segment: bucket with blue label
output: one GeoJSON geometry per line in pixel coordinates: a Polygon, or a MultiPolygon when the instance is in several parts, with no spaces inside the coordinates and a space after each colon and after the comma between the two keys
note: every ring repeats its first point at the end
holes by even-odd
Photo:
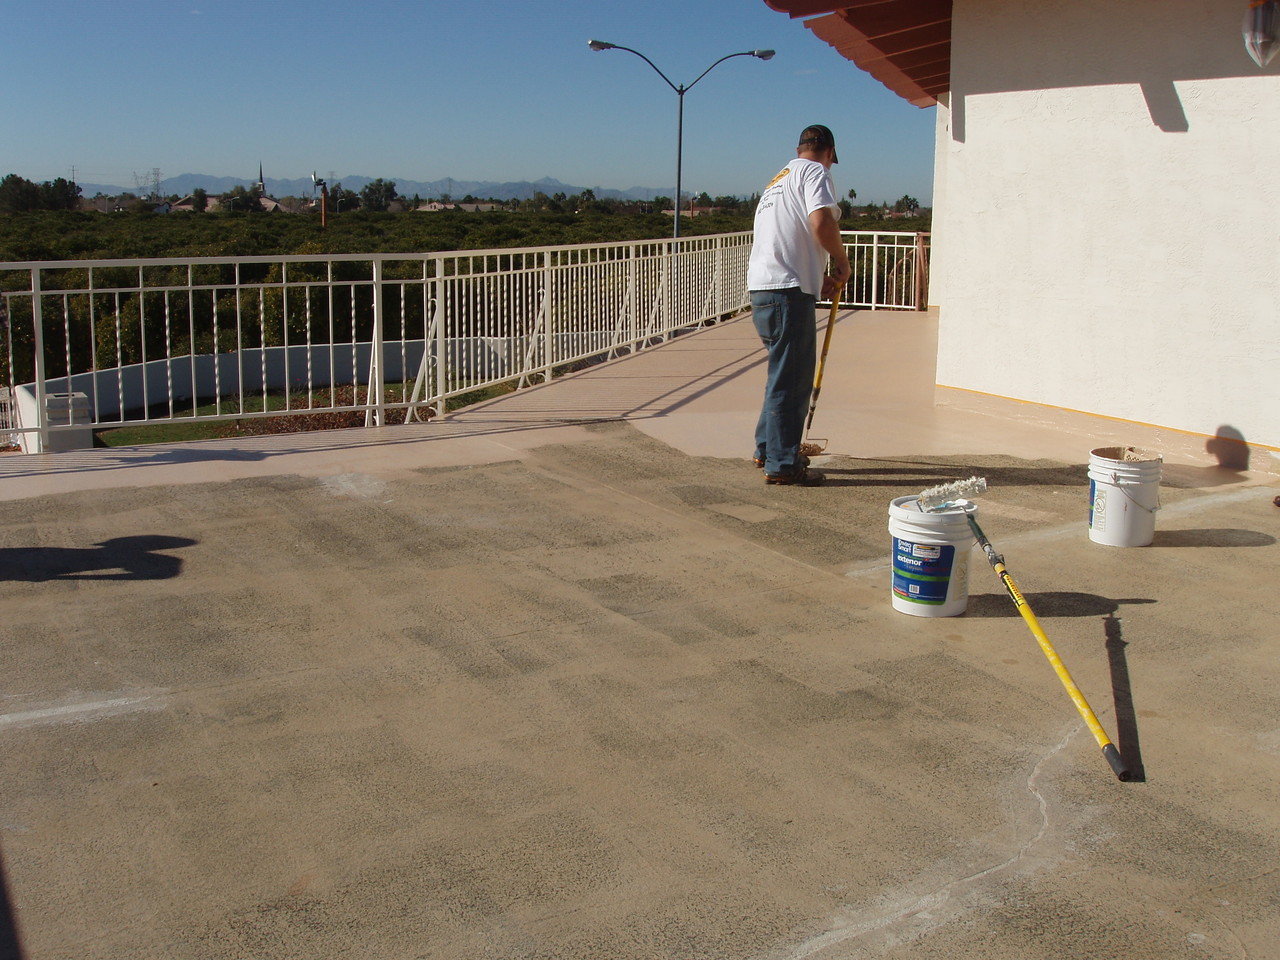
{"type": "Polygon", "coordinates": [[[962,501],[935,512],[921,511],[918,496],[896,498],[890,503],[889,515],[892,555],[892,604],[895,609],[909,615],[924,617],[946,617],[962,614],[967,607],[970,557],[975,541],[966,516],[977,513],[977,503],[962,501]]]}

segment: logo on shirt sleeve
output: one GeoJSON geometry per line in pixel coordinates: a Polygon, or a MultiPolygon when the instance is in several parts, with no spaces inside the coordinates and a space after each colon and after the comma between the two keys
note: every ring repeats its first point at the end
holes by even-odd
{"type": "Polygon", "coordinates": [[[789,167],[779,172],[763,189],[767,190],[775,185],[785,178],[791,171],[789,167]]]}

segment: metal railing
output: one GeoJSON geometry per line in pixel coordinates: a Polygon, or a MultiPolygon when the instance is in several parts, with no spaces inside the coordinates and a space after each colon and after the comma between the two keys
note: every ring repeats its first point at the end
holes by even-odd
{"type": "Polygon", "coordinates": [[[849,306],[878,309],[924,310],[927,306],[930,233],[845,231],[841,233],[852,265],[852,278],[846,286],[844,300],[849,306]]]}
{"type": "MultiPolygon", "coordinates": [[[[87,445],[93,429],[154,423],[359,411],[368,425],[416,419],[442,414],[452,399],[495,384],[550,379],[558,369],[643,348],[677,333],[738,312],[748,305],[745,280],[751,233],[667,240],[439,253],[113,260],[0,263],[0,325],[5,353],[0,388],[9,387],[6,430],[29,452],[87,445]]],[[[850,306],[911,309],[923,304],[924,234],[845,234],[854,270],[847,301],[850,306]]]]}

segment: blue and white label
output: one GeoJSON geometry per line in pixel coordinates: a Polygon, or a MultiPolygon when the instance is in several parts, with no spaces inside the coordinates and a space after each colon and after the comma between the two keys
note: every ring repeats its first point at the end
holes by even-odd
{"type": "Polygon", "coordinates": [[[955,547],[951,545],[920,544],[895,537],[892,570],[892,590],[894,595],[909,602],[940,605],[946,602],[955,556],[955,547]]]}
{"type": "Polygon", "coordinates": [[[1089,528],[1096,531],[1105,531],[1107,526],[1107,517],[1106,513],[1107,501],[1107,493],[1105,489],[1100,489],[1096,481],[1090,478],[1090,505],[1089,528]]]}

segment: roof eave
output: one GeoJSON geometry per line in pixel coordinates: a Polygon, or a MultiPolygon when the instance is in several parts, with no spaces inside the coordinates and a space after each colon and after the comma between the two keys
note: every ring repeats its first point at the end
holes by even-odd
{"type": "Polygon", "coordinates": [[[950,85],[951,0],[765,0],[766,5],[795,19],[804,19],[808,29],[900,97],[919,107],[933,106],[950,85]]]}

